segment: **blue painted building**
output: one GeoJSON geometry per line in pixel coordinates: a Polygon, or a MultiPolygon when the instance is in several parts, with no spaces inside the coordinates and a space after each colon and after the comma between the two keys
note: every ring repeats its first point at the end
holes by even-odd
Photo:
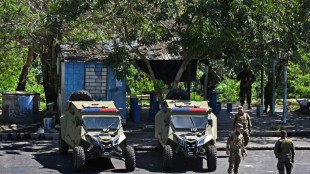
{"type": "Polygon", "coordinates": [[[66,44],[61,44],[59,47],[57,61],[58,61],[57,72],[60,78],[60,83],[58,101],[58,105],[61,113],[65,112],[65,104],[69,99],[72,93],[78,90],[86,90],[93,96],[93,100],[102,101],[114,101],[117,108],[123,108],[121,115],[124,120],[126,117],[126,79],[118,80],[114,75],[112,69],[108,66],[103,64],[103,60],[112,52],[112,46],[108,43],[101,43],[94,46],[90,48],[85,49],[81,49],[77,44],[71,43],[66,44]]]}

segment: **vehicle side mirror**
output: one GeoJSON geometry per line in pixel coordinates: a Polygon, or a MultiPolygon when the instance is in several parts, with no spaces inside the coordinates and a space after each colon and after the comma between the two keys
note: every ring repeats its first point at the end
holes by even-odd
{"type": "Polygon", "coordinates": [[[79,126],[83,126],[84,124],[84,120],[79,120],[79,126]]]}
{"type": "Polygon", "coordinates": [[[75,125],[76,127],[81,126],[84,124],[84,120],[80,119],[77,117],[76,117],[75,121],[75,125]]]}
{"type": "Polygon", "coordinates": [[[213,120],[211,119],[208,120],[208,126],[209,124],[212,128],[213,124],[213,120]]]}
{"type": "Polygon", "coordinates": [[[123,108],[119,108],[117,112],[118,114],[122,112],[123,110],[123,108]]]}

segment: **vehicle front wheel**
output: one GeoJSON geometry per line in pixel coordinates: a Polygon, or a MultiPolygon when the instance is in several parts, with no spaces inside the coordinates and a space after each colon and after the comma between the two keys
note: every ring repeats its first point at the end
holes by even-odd
{"type": "Polygon", "coordinates": [[[136,161],[134,148],[131,146],[127,146],[125,150],[125,162],[126,170],[129,172],[131,172],[135,170],[136,166],[136,161]]]}
{"type": "Polygon", "coordinates": [[[59,137],[58,142],[59,150],[60,154],[65,155],[68,153],[69,146],[67,144],[61,137],[61,132],[59,132],[59,137]]]}
{"type": "Polygon", "coordinates": [[[215,171],[217,167],[217,150],[215,146],[213,145],[209,145],[207,149],[207,162],[208,170],[211,171],[215,171]]]}
{"type": "Polygon", "coordinates": [[[167,145],[163,146],[163,170],[170,170],[172,169],[173,159],[173,151],[170,145],[167,145]]]}
{"type": "Polygon", "coordinates": [[[85,163],[85,153],[83,147],[79,146],[75,146],[77,147],[74,147],[73,152],[73,167],[75,172],[83,171],[85,163]]]}

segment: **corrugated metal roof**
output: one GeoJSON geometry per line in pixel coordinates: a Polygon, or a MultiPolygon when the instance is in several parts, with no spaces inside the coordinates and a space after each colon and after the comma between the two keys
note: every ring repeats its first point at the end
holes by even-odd
{"type": "MultiPolygon", "coordinates": [[[[60,45],[60,52],[65,60],[68,61],[102,61],[107,58],[109,54],[113,52],[113,42],[100,42],[95,45],[89,46],[85,49],[83,49],[76,43],[64,43],[60,45]]],[[[149,48],[147,47],[139,47],[139,51],[144,55],[145,55],[148,60],[182,60],[182,56],[178,56],[172,55],[168,53],[166,48],[166,44],[158,44],[160,45],[153,46],[149,48]]],[[[132,49],[129,46],[125,44],[119,43],[120,48],[125,46],[130,53],[132,49]]],[[[136,47],[138,46],[137,42],[133,42],[132,44],[135,48],[136,47]]]]}
{"type": "Polygon", "coordinates": [[[105,59],[109,54],[113,52],[112,42],[108,42],[104,43],[98,43],[95,45],[89,46],[85,49],[83,49],[76,43],[64,43],[60,45],[60,52],[65,60],[69,60],[84,61],[101,61],[105,59]]]}

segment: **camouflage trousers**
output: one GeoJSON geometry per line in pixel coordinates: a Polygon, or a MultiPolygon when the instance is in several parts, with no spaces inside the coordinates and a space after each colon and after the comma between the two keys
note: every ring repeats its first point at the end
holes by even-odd
{"type": "Polygon", "coordinates": [[[243,131],[244,141],[244,146],[247,146],[249,142],[250,138],[249,131],[250,130],[246,129],[243,131]]]}
{"type": "Polygon", "coordinates": [[[245,101],[245,94],[247,98],[247,103],[250,104],[251,102],[251,87],[246,87],[248,88],[241,88],[240,91],[239,95],[240,97],[240,101],[241,105],[243,105],[245,101]]]}
{"type": "Polygon", "coordinates": [[[285,168],[286,170],[286,174],[291,174],[293,166],[291,160],[291,159],[286,156],[282,155],[281,154],[278,158],[277,169],[278,167],[279,174],[285,174],[285,168]]]}
{"type": "Polygon", "coordinates": [[[228,159],[229,163],[228,174],[230,174],[232,173],[233,170],[235,174],[239,173],[238,172],[239,165],[241,161],[241,152],[237,151],[232,151],[231,149],[230,153],[229,160],[228,159]]]}

